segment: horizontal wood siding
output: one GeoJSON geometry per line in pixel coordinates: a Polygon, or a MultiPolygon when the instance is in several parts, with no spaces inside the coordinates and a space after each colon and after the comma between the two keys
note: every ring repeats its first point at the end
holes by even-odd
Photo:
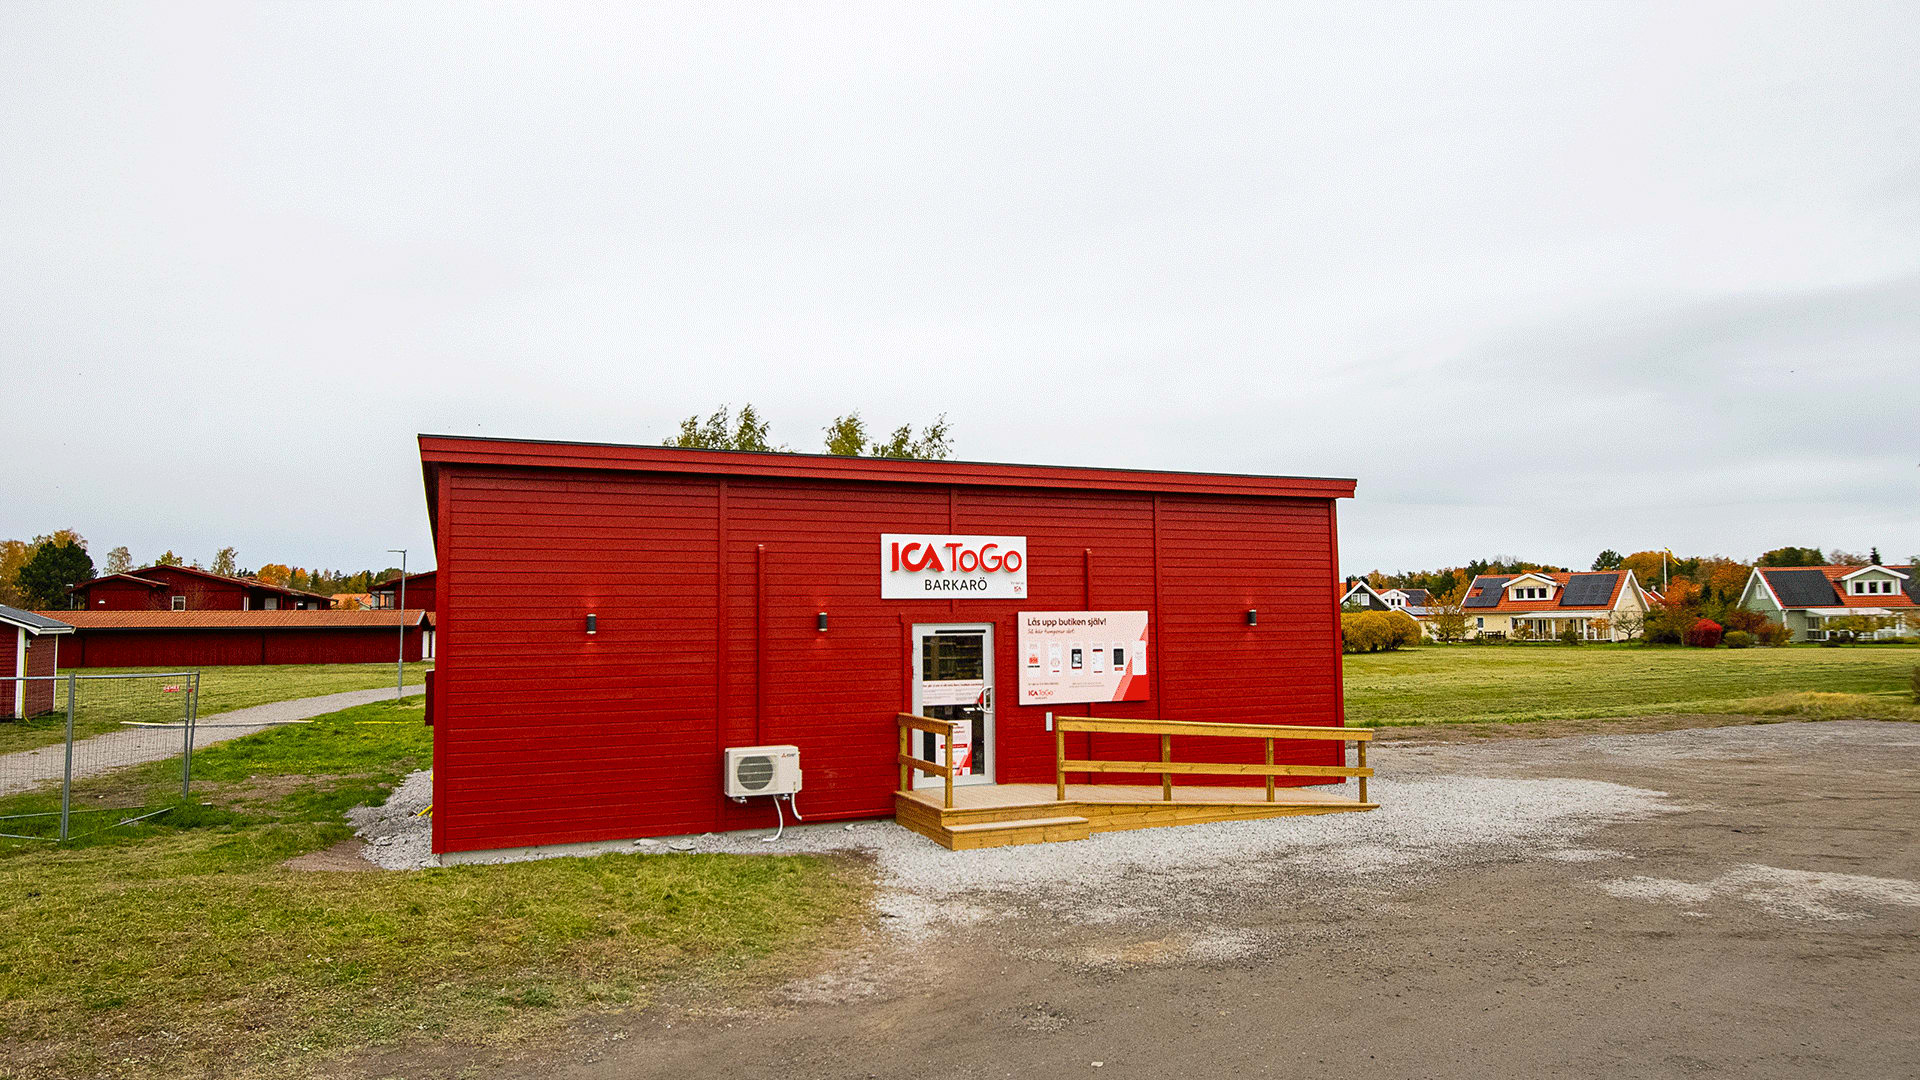
{"type": "Polygon", "coordinates": [[[156,588],[122,580],[97,582],[75,593],[78,598],[76,606],[93,610],[165,610],[169,608],[171,592],[164,588],[156,588]]]}
{"type": "Polygon", "coordinates": [[[640,485],[620,476],[484,469],[453,473],[439,514],[440,578],[437,598],[446,629],[436,662],[435,835],[442,850],[463,850],[699,831],[712,827],[719,768],[714,735],[714,653],[717,481],[657,476],[640,485]],[[597,634],[584,632],[588,613],[597,616],[597,634]]]}
{"type": "MultiPolygon", "coordinates": [[[[1338,702],[1341,657],[1335,645],[1337,616],[1329,586],[1336,577],[1331,538],[1333,503],[1322,500],[1249,500],[1168,496],[1161,500],[1160,690],[1166,719],[1229,721],[1253,718],[1264,724],[1335,725],[1342,723],[1338,702]],[[1246,625],[1246,611],[1258,611],[1258,625],[1246,625]]],[[[1253,762],[1264,760],[1264,744],[1257,739],[1175,738],[1175,760],[1253,762]]],[[[1277,764],[1339,765],[1342,743],[1315,740],[1276,742],[1277,764]]],[[[1193,782],[1217,785],[1234,783],[1265,784],[1263,779],[1199,778],[1193,782]]],[[[1275,783],[1296,785],[1326,781],[1282,777],[1275,783]]]]}
{"type": "MultiPolygon", "coordinates": [[[[285,664],[393,663],[399,642],[397,628],[374,627],[313,630],[295,628],[202,630],[80,629],[62,639],[59,660],[62,667],[207,666],[285,664]]],[[[420,660],[422,637],[420,628],[407,629],[407,660],[420,660]]]]}
{"type": "MultiPolygon", "coordinates": [[[[799,746],[806,783],[797,803],[809,821],[892,814],[898,713],[910,704],[909,630],[914,623],[993,623],[996,632],[997,778],[1004,782],[1051,782],[1054,751],[1043,708],[1019,705],[1018,611],[1104,609],[1153,611],[1149,662],[1156,693],[1147,701],[1054,709],[1098,716],[1338,724],[1330,499],[1185,495],[734,475],[716,476],[456,464],[439,466],[435,515],[439,559],[434,831],[436,850],[478,850],[773,825],[767,799],[736,805],[722,795],[721,756],[725,746],[790,743],[799,746]],[[1020,600],[880,600],[878,534],[910,531],[1026,535],[1030,597],[1020,600]],[[1245,626],[1246,608],[1261,609],[1260,626],[1245,626]],[[586,613],[598,615],[598,634],[585,635],[586,613]]],[[[1259,743],[1182,738],[1177,752],[1193,760],[1259,760],[1259,743]]],[[[1073,736],[1070,754],[1117,757],[1126,736],[1073,736]]],[[[1329,765],[1337,747],[1286,747],[1282,761],[1329,765]]]]}

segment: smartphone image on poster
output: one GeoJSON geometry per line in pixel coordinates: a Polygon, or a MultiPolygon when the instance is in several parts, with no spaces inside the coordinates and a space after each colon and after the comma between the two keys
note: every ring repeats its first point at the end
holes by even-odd
{"type": "Polygon", "coordinates": [[[1095,673],[1104,673],[1106,669],[1107,652],[1105,643],[1095,643],[1090,647],[1091,671],[1095,673]]]}
{"type": "Polygon", "coordinates": [[[1037,644],[1032,646],[1027,650],[1026,661],[1026,667],[1033,669],[1038,669],[1040,665],[1040,652],[1037,644]]]}
{"type": "Polygon", "coordinates": [[[1083,649],[1079,646],[1074,646],[1070,652],[1070,665],[1072,669],[1077,671],[1082,669],[1083,665],[1083,649]]]}
{"type": "Polygon", "coordinates": [[[1113,669],[1117,672],[1124,672],[1126,668],[1126,662],[1125,647],[1121,645],[1115,645],[1112,650],[1112,661],[1113,669]]]}
{"type": "Polygon", "coordinates": [[[1063,667],[1062,646],[1058,643],[1049,643],[1048,648],[1048,662],[1050,672],[1056,674],[1062,673],[1063,667]]]}

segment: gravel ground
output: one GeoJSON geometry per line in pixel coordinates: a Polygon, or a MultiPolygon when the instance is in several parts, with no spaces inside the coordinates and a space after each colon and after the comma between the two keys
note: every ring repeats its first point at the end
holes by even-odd
{"type": "Polygon", "coordinates": [[[422,770],[409,775],[394,791],[383,805],[376,807],[358,807],[348,812],[349,820],[365,843],[361,854],[364,859],[385,869],[396,870],[416,869],[439,864],[430,847],[430,820],[420,814],[432,801],[431,770],[422,770]]]}
{"type": "MultiPolygon", "coordinates": [[[[198,749],[265,730],[277,724],[309,719],[340,710],[393,697],[392,689],[367,689],[269,703],[202,717],[197,721],[193,746],[198,749]]],[[[76,779],[121,767],[179,756],[184,738],[177,725],[162,727],[136,727],[77,741],[74,745],[74,775],[76,779]]],[[[30,790],[61,778],[65,770],[65,744],[0,755],[0,796],[30,790]]],[[[424,694],[424,686],[405,687],[406,695],[424,694]]]]}
{"type": "MultiPolygon", "coordinates": [[[[1614,850],[1580,846],[1581,838],[1606,826],[1687,810],[1693,803],[1662,791],[1585,778],[1543,775],[1576,762],[1627,760],[1639,762],[1735,761],[1763,746],[1768,752],[1833,751],[1858,736],[1851,723],[1776,725],[1476,744],[1400,744],[1376,757],[1375,797],[1383,807],[1371,813],[1282,818],[1097,834],[1086,841],[951,852],[887,821],[801,825],[770,843],[771,831],[641,841],[619,849],[632,852],[863,853],[875,858],[881,874],[880,911],[894,930],[914,938],[1013,911],[1045,911],[1089,927],[1197,918],[1194,954],[1237,946],[1208,930],[1208,919],[1229,922],[1232,911],[1283,886],[1294,898],[1332,898],[1358,890],[1382,895],[1425,881],[1437,872],[1528,858],[1591,864],[1630,857],[1614,850]]],[[[427,819],[415,815],[431,798],[428,773],[411,776],[386,806],[354,812],[367,859],[390,870],[434,866],[427,819]]],[[[1793,892],[1779,880],[1768,883],[1750,875],[1688,888],[1650,880],[1618,888],[1652,897],[1690,894],[1687,889],[1793,892]]],[[[1874,892],[1871,883],[1826,882],[1779,902],[1811,911],[1822,888],[1874,892]]],[[[1893,732],[1892,746],[1920,746],[1920,728],[1893,732]]],[[[1868,725],[1884,746],[1890,729],[1868,725]]]]}
{"type": "MultiPolygon", "coordinates": [[[[1582,837],[1607,826],[1693,809],[1694,803],[1668,793],[1594,779],[1536,774],[1612,760],[1646,765],[1737,761],[1755,753],[1831,753],[1852,747],[1865,730],[1882,750],[1920,749],[1920,728],[1865,722],[1800,723],[1485,743],[1402,743],[1376,756],[1372,793],[1382,808],[1371,813],[1292,817],[1095,834],[1090,840],[953,852],[885,820],[796,826],[772,841],[772,830],[646,840],[609,849],[636,854],[702,853],[775,854],[859,852],[874,858],[882,875],[878,907],[892,929],[914,938],[1017,910],[1041,911],[1087,926],[1151,922],[1166,918],[1220,919],[1282,885],[1295,898],[1328,898],[1357,890],[1383,895],[1428,880],[1434,873],[1529,857],[1565,863],[1598,863],[1632,858],[1623,852],[1579,846],[1582,837]]],[[[1703,884],[1634,877],[1608,887],[1615,895],[1674,900],[1717,894],[1745,896],[1772,909],[1814,914],[1830,910],[1822,896],[1851,896],[1907,903],[1907,883],[1837,878],[1796,879],[1751,866],[1703,884]]],[[[430,772],[411,775],[384,806],[352,812],[368,862],[400,871],[439,865],[430,848],[430,823],[417,813],[431,802],[430,772]]],[[[507,852],[490,863],[564,856],[507,852]]],[[[1204,952],[1211,940],[1204,933],[1194,948],[1204,952]]]]}

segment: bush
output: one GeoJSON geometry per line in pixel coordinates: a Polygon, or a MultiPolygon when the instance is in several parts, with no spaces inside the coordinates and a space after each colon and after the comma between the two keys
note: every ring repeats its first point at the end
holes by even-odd
{"type": "Polygon", "coordinates": [[[1350,653],[1367,653],[1396,650],[1420,642],[1422,635],[1418,622],[1404,612],[1369,612],[1341,614],[1341,625],[1344,651],[1350,653]]]}
{"type": "Polygon", "coordinates": [[[1775,622],[1771,620],[1763,620],[1760,626],[1751,632],[1757,644],[1770,647],[1785,645],[1791,640],[1790,632],[1784,623],[1775,622]]]}
{"type": "Polygon", "coordinates": [[[1558,638],[1561,643],[1569,645],[1578,645],[1582,643],[1582,638],[1579,632],[1572,628],[1568,627],[1559,633],[1558,638]]]}
{"type": "Polygon", "coordinates": [[[1725,612],[1720,622],[1728,632],[1738,631],[1757,636],[1762,626],[1772,621],[1759,612],[1738,608],[1734,608],[1725,612]]]}
{"type": "Polygon", "coordinates": [[[1721,641],[1723,630],[1721,625],[1709,619],[1700,618],[1685,632],[1685,644],[1694,647],[1710,648],[1717,647],[1721,641]]]}
{"type": "Polygon", "coordinates": [[[1646,618],[1644,629],[1644,641],[1655,644],[1682,644],[1686,630],[1697,616],[1684,610],[1677,610],[1656,605],[1646,618]]]}
{"type": "Polygon", "coordinates": [[[1755,641],[1755,637],[1752,633],[1742,630],[1729,630],[1722,639],[1722,643],[1732,649],[1743,649],[1751,647],[1755,641]]]}

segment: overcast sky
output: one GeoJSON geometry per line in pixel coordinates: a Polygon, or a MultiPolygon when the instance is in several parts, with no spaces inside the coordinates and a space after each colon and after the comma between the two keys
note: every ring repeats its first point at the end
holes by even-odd
{"type": "Polygon", "coordinates": [[[684,414],[752,401],[795,448],[817,449],[823,424],[854,407],[882,428],[947,413],[963,459],[1358,477],[1359,496],[1340,511],[1344,569],[1431,567],[1499,553],[1585,566],[1601,547],[1751,555],[1783,543],[1920,552],[1920,8],[1909,5],[1084,5],[294,5],[200,9],[16,3],[0,9],[0,418],[10,445],[0,475],[0,537],[79,528],[96,554],[125,543],[143,563],[166,547],[203,560],[232,543],[246,565],[385,566],[389,546],[430,561],[416,432],[657,443],[684,414]]]}

